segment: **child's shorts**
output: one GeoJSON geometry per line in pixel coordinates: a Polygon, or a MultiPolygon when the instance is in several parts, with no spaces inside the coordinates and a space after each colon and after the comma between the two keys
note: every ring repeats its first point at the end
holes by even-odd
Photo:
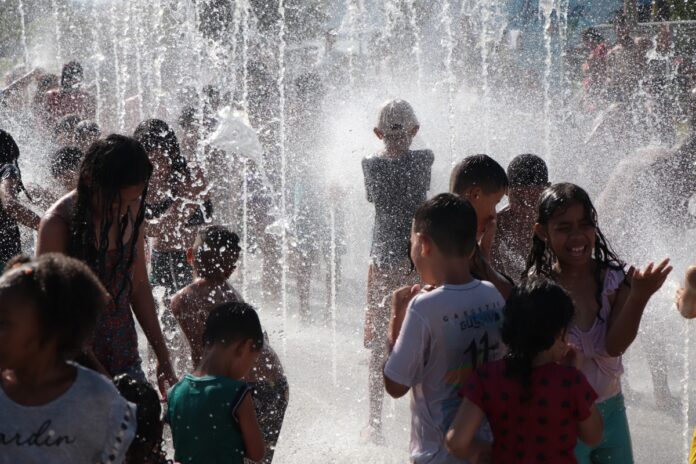
{"type": "Polygon", "coordinates": [[[634,464],[633,452],[623,394],[619,393],[618,395],[596,404],[604,423],[604,431],[602,441],[599,445],[591,448],[579,441],[575,449],[575,454],[579,464],[634,464]]]}
{"type": "Polygon", "coordinates": [[[282,426],[289,399],[289,387],[286,378],[282,378],[275,382],[269,382],[264,380],[255,382],[249,384],[254,402],[259,424],[263,434],[267,451],[263,463],[271,463],[274,451],[282,426]]]}

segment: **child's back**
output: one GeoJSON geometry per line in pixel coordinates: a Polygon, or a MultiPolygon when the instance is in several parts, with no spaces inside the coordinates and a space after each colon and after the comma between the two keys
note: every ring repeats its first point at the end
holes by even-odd
{"type": "Polygon", "coordinates": [[[478,365],[501,358],[504,351],[499,328],[505,303],[501,295],[491,283],[475,280],[459,286],[446,284],[430,292],[419,294],[411,303],[398,339],[384,370],[385,376],[403,385],[411,387],[413,392],[412,411],[411,455],[415,462],[449,462],[452,458],[444,447],[443,439],[461,401],[458,395],[458,389],[478,365]]]}
{"type": "Polygon", "coordinates": [[[170,390],[168,397],[168,407],[167,419],[171,427],[172,435],[176,448],[176,460],[185,463],[242,463],[245,452],[243,437],[236,415],[239,405],[249,389],[245,382],[221,376],[206,375],[199,377],[188,373],[179,383],[170,390]]]}
{"type": "Polygon", "coordinates": [[[578,423],[587,419],[597,395],[584,377],[577,369],[551,362],[533,369],[530,381],[531,388],[528,393],[518,380],[510,377],[506,371],[506,361],[499,360],[480,367],[469,383],[463,390],[463,394],[484,412],[490,423],[495,439],[493,446],[492,462],[525,462],[529,459],[558,464],[576,462],[574,451],[578,438],[578,423]]]}

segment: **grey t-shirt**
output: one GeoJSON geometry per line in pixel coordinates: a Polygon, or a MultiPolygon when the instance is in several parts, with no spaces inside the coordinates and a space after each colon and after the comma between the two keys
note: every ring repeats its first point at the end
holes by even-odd
{"type": "Polygon", "coordinates": [[[40,406],[24,406],[13,402],[0,387],[0,463],[5,464],[68,464],[121,463],[135,434],[136,426],[136,407],[122,398],[113,384],[100,374],[76,365],[78,371],[74,384],[62,395],[50,403],[40,406]]]}

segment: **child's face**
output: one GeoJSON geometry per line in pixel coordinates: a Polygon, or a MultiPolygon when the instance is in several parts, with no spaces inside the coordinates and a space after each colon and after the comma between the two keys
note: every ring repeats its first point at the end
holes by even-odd
{"type": "Polygon", "coordinates": [[[410,254],[411,259],[422,281],[427,284],[432,285],[438,285],[433,276],[431,271],[434,251],[435,250],[430,238],[422,234],[416,233],[412,224],[410,241],[411,245],[410,254]]]}
{"type": "Polygon", "coordinates": [[[254,350],[254,346],[252,340],[248,339],[240,343],[240,350],[239,359],[240,373],[242,377],[247,375],[255,364],[261,354],[261,350],[254,350]]]}
{"type": "Polygon", "coordinates": [[[546,241],[560,262],[570,265],[585,265],[591,260],[596,240],[596,228],[587,217],[583,204],[574,203],[553,215],[546,226],[535,224],[535,231],[540,238],[546,241]]]}
{"type": "Polygon", "coordinates": [[[19,298],[11,297],[7,298],[0,298],[0,369],[16,369],[27,365],[34,361],[42,346],[42,336],[40,322],[36,314],[36,310],[31,304],[22,302],[19,298]]]}
{"type": "Polygon", "coordinates": [[[485,193],[482,189],[475,187],[466,192],[461,196],[469,201],[475,210],[477,217],[477,241],[480,240],[489,224],[496,219],[496,208],[505,193],[505,189],[490,193],[485,193]]]}
{"type": "Polygon", "coordinates": [[[551,355],[554,362],[560,362],[567,354],[568,350],[567,335],[564,329],[556,338],[553,345],[550,349],[551,355]]]}
{"type": "Polygon", "coordinates": [[[535,209],[540,196],[547,187],[546,185],[541,185],[537,186],[511,186],[508,192],[508,197],[511,205],[519,206],[524,208],[535,209]]]}

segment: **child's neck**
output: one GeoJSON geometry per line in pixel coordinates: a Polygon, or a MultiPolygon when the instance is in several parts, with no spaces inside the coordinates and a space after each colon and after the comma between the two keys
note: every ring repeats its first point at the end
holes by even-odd
{"type": "Polygon", "coordinates": [[[49,403],[64,394],[74,382],[77,369],[58,357],[50,356],[48,357],[35,357],[30,365],[2,371],[2,385],[8,397],[20,404],[28,406],[38,406],[49,403]]]}
{"type": "Polygon", "coordinates": [[[397,158],[409,152],[409,148],[397,147],[386,146],[384,152],[385,157],[390,158],[397,158]]]}
{"type": "Polygon", "coordinates": [[[437,286],[446,284],[455,285],[462,285],[471,282],[473,278],[470,271],[468,258],[457,258],[455,259],[447,259],[440,264],[434,272],[434,281],[436,281],[432,284],[437,286]]]}
{"type": "Polygon", "coordinates": [[[576,265],[560,262],[562,261],[557,261],[555,268],[556,272],[565,279],[575,279],[579,277],[584,277],[591,274],[593,269],[594,262],[591,258],[587,262],[580,265],[576,265]]]}
{"type": "Polygon", "coordinates": [[[230,364],[227,360],[223,359],[219,352],[214,347],[206,351],[198,367],[194,372],[194,375],[199,376],[213,376],[226,377],[236,380],[242,379],[243,375],[239,375],[236,371],[235,366],[230,364]]]}
{"type": "Polygon", "coordinates": [[[532,365],[534,367],[538,367],[547,364],[555,362],[555,360],[549,349],[535,355],[532,365]]]}
{"type": "Polygon", "coordinates": [[[227,287],[229,286],[227,278],[206,278],[197,276],[195,282],[197,285],[204,286],[210,288],[215,288],[223,286],[227,287]]]}

